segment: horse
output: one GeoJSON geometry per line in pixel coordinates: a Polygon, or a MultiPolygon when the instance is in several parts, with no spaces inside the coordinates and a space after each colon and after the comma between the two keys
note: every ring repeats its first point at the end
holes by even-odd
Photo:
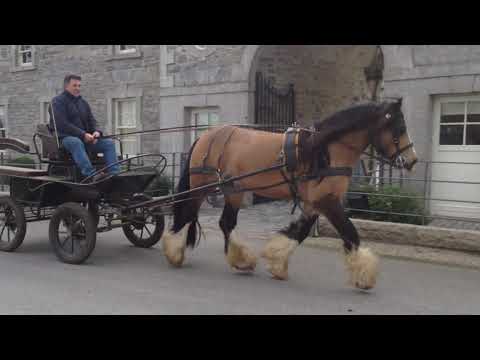
{"type": "Polygon", "coordinates": [[[194,248],[197,242],[198,214],[202,203],[208,194],[208,190],[196,192],[194,197],[188,191],[200,187],[254,172],[254,175],[244,177],[223,187],[225,203],[219,224],[224,236],[224,250],[227,264],[236,271],[253,272],[259,258],[241,239],[235,229],[245,190],[272,199],[294,200],[303,209],[300,217],[272,236],[259,255],[266,261],[266,267],[274,279],[284,280],[288,279],[288,267],[289,259],[296,249],[308,235],[319,215],[325,216],[338,232],[343,242],[346,269],[349,274],[349,283],[356,288],[367,290],[375,286],[378,273],[378,257],[368,248],[362,246],[356,229],[344,211],[343,198],[351,181],[352,170],[368,146],[372,145],[383,159],[398,167],[404,168],[411,172],[418,159],[409,135],[401,108],[403,102],[399,101],[369,102],[340,110],[322,121],[317,121],[312,128],[297,128],[281,133],[228,125],[213,128],[200,136],[190,148],[187,162],[179,181],[177,193],[185,192],[173,206],[173,224],[163,237],[163,252],[171,266],[181,267],[184,261],[186,248],[194,248]],[[279,168],[278,164],[286,165],[279,168]]]}

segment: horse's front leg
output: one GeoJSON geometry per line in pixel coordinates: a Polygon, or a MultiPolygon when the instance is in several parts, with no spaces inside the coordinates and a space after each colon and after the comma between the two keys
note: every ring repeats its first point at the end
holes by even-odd
{"type": "Polygon", "coordinates": [[[225,242],[224,250],[226,255],[227,262],[231,267],[233,269],[241,271],[252,271],[255,269],[257,261],[257,257],[247,244],[242,241],[240,237],[236,232],[235,228],[237,224],[238,213],[243,199],[243,194],[236,194],[225,197],[225,205],[219,224],[222,231],[223,231],[225,242]]]}
{"type": "Polygon", "coordinates": [[[267,262],[267,269],[272,275],[276,279],[284,280],[288,278],[288,262],[295,249],[308,235],[312,226],[318,217],[315,213],[308,212],[301,215],[299,219],[293,222],[286,228],[277,233],[266,245],[261,255],[267,262]]]}
{"type": "Polygon", "coordinates": [[[360,240],[356,229],[351,221],[346,215],[343,206],[339,200],[333,198],[323,204],[322,212],[336,229],[344,242],[345,260],[347,269],[350,274],[350,283],[356,287],[365,290],[372,289],[375,285],[378,272],[378,258],[373,254],[369,248],[360,247],[360,240]]]}

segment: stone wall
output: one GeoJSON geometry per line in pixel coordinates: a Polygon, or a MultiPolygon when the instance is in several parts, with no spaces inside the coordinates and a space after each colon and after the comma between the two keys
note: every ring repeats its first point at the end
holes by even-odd
{"type": "MultiPolygon", "coordinates": [[[[10,136],[18,137],[25,140],[30,141],[33,133],[34,124],[40,121],[40,102],[49,100],[63,89],[63,78],[68,73],[74,73],[82,76],[82,96],[90,103],[93,113],[103,129],[111,132],[107,106],[114,93],[127,96],[132,93],[141,93],[141,120],[144,129],[158,128],[159,80],[158,68],[159,46],[138,46],[139,55],[121,57],[114,53],[112,45],[35,45],[35,69],[23,71],[12,71],[11,57],[12,45],[0,45],[0,98],[8,98],[8,115],[10,136]]],[[[145,138],[143,151],[151,151],[158,146],[152,139],[145,138]]]]}
{"type": "Polygon", "coordinates": [[[301,124],[310,125],[313,120],[318,120],[354,103],[370,99],[365,79],[364,68],[369,65],[373,57],[375,46],[348,46],[314,45],[310,46],[298,45],[287,46],[283,45],[267,45],[261,47],[257,56],[255,71],[260,71],[275,84],[276,88],[286,88],[290,83],[294,84],[296,99],[296,119],[301,124]]]}

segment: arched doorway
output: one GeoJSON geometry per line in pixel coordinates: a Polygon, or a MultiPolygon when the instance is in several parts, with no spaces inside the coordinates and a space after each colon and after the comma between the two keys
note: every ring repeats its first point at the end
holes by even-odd
{"type": "Polygon", "coordinates": [[[276,90],[281,93],[292,87],[295,94],[294,107],[294,119],[300,126],[310,126],[313,121],[322,119],[334,112],[355,103],[371,99],[372,91],[367,80],[366,70],[375,58],[378,49],[376,45],[254,45],[246,47],[243,66],[247,67],[250,92],[249,105],[249,118],[258,123],[258,107],[256,112],[255,103],[258,98],[258,74],[276,90]]]}
{"type": "MultiPolygon", "coordinates": [[[[376,45],[253,45],[246,48],[242,61],[244,68],[248,73],[250,95],[248,108],[250,121],[257,124],[291,126],[294,121],[300,126],[309,127],[316,121],[322,120],[334,112],[354,104],[376,98],[379,83],[383,76],[383,58],[380,47],[376,45]]],[[[254,196],[254,203],[265,200],[254,196]]]]}

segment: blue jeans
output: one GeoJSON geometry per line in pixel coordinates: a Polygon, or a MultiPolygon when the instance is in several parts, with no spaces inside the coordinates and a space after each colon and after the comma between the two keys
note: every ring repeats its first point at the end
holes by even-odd
{"type": "MultiPolygon", "coordinates": [[[[110,139],[98,139],[97,144],[87,144],[78,138],[71,136],[67,136],[61,140],[64,147],[72,156],[75,162],[84,176],[89,176],[96,171],[92,165],[85,149],[95,153],[103,153],[105,161],[107,166],[113,164],[118,161],[114,142],[110,139]]],[[[111,174],[115,174],[120,171],[120,167],[117,163],[117,165],[110,167],[107,171],[111,174]]]]}

